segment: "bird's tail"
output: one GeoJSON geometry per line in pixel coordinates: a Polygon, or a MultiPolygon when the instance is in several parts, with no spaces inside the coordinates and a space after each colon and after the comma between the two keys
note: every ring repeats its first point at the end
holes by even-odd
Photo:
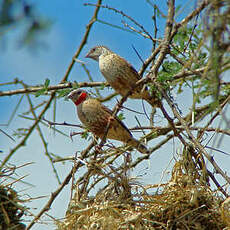
{"type": "Polygon", "coordinates": [[[161,107],[161,101],[155,97],[149,97],[147,98],[143,98],[154,108],[161,107]]]}
{"type": "Polygon", "coordinates": [[[148,102],[153,108],[155,108],[160,107],[161,103],[161,101],[157,95],[156,92],[152,92],[150,95],[150,92],[147,90],[145,90],[141,92],[141,98],[148,102]]]}
{"type": "Polygon", "coordinates": [[[133,138],[132,139],[131,138],[127,144],[132,146],[138,150],[140,152],[144,154],[150,154],[150,152],[145,145],[144,145],[139,141],[133,138]]]}

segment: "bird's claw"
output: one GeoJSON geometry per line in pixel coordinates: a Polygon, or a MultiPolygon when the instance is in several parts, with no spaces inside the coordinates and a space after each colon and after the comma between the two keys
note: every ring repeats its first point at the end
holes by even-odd
{"type": "Polygon", "coordinates": [[[108,119],[108,122],[111,122],[115,120],[116,119],[112,116],[111,115],[108,119]]]}
{"type": "Polygon", "coordinates": [[[95,147],[95,151],[98,153],[101,151],[102,147],[103,146],[97,145],[95,147]]]}
{"type": "Polygon", "coordinates": [[[77,134],[73,131],[71,131],[69,135],[71,140],[72,142],[73,140],[73,136],[77,134]]]}

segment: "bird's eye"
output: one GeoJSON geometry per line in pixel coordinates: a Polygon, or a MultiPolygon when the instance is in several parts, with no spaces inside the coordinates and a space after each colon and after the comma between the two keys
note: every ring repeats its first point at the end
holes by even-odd
{"type": "Polygon", "coordinates": [[[95,52],[96,48],[94,48],[93,47],[92,52],[95,52]]]}
{"type": "Polygon", "coordinates": [[[79,91],[78,90],[77,95],[80,95],[81,93],[81,91],[79,91]]]}

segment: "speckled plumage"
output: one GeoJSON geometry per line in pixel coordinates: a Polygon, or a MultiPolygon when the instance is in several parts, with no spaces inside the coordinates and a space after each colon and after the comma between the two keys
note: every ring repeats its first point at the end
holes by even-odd
{"type": "Polygon", "coordinates": [[[139,151],[146,154],[148,151],[146,147],[137,140],[133,138],[128,128],[116,117],[112,119],[112,111],[99,102],[98,100],[87,95],[87,96],[79,105],[77,102],[82,92],[87,93],[86,91],[79,89],[77,90],[73,90],[68,96],[77,106],[77,113],[80,120],[88,129],[98,137],[103,138],[109,120],[110,118],[110,127],[107,134],[107,138],[110,139],[121,141],[130,145],[137,149],[139,151]]]}
{"type": "MultiPolygon", "coordinates": [[[[99,62],[99,68],[101,72],[107,81],[116,92],[123,96],[127,94],[135,85],[137,81],[141,79],[137,71],[133,68],[131,64],[126,61],[126,60],[115,53],[108,48],[104,46],[96,46],[89,51],[86,57],[91,58],[99,62]]],[[[143,99],[149,102],[152,106],[156,106],[156,98],[151,97],[151,96],[147,90],[143,85],[139,85],[130,96],[130,98],[143,99]]]]}

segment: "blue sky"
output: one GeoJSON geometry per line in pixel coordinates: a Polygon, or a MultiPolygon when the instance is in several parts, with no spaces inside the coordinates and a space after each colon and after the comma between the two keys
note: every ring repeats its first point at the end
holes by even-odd
{"type": "MultiPolygon", "coordinates": [[[[12,31],[8,36],[6,46],[0,48],[0,82],[11,81],[16,77],[31,85],[40,84],[44,82],[46,78],[50,79],[52,85],[57,83],[62,79],[71,60],[80,42],[85,31],[85,27],[93,13],[94,7],[86,7],[82,4],[89,1],[77,1],[69,0],[68,2],[59,0],[54,2],[43,0],[37,1],[33,0],[38,12],[51,20],[53,24],[50,29],[39,37],[40,41],[46,45],[38,49],[35,46],[32,50],[27,47],[18,49],[19,31],[12,31]]],[[[106,45],[124,57],[138,69],[142,66],[140,61],[132,48],[133,44],[144,60],[151,53],[151,42],[132,33],[125,32],[96,22],[89,37],[88,42],[79,58],[86,63],[88,68],[92,74],[95,81],[99,81],[103,80],[96,62],[83,58],[90,48],[96,45],[106,45]]],[[[22,194],[27,193],[34,197],[43,195],[48,196],[56,189],[58,185],[55,179],[49,162],[44,154],[44,149],[36,131],[27,141],[27,145],[19,150],[12,159],[11,163],[19,165],[29,162],[35,162],[34,164],[18,170],[19,176],[28,175],[25,179],[25,181],[34,185],[34,187],[26,186],[24,184],[18,183],[16,187],[22,194]]],[[[160,178],[164,174],[165,178],[169,178],[170,174],[167,168],[170,161],[181,149],[181,145],[174,145],[178,142],[174,139],[166,146],[162,148],[154,154],[148,164],[147,174],[143,179],[142,183],[160,183],[160,178]]],[[[144,1],[122,0],[118,1],[108,0],[103,3],[120,10],[133,17],[149,31],[152,32],[154,28],[151,18],[152,14],[152,7],[144,1]]],[[[75,136],[73,143],[69,138],[55,134],[50,130],[43,126],[41,126],[49,145],[49,150],[61,156],[72,156],[77,149],[80,150],[80,146],[86,146],[86,142],[75,136]]],[[[61,122],[63,121],[79,123],[75,113],[75,109],[71,102],[67,102],[63,99],[59,99],[57,105],[57,120],[61,122]]],[[[70,197],[70,187],[68,186],[62,192],[55,202],[48,214],[58,217],[63,217],[70,197]]],[[[6,124],[21,95],[9,97],[0,97],[0,104],[2,111],[0,119],[0,124],[6,124]]],[[[17,116],[19,114],[29,109],[25,97],[14,119],[9,127],[0,127],[10,134],[17,128],[31,125],[32,123],[17,116]]],[[[119,15],[105,9],[101,9],[99,16],[100,19],[122,26],[121,21],[123,18],[119,15]]],[[[76,63],[70,75],[69,80],[78,82],[87,81],[87,77],[80,65],[76,63]]],[[[5,154],[16,144],[0,133],[0,145],[5,154]]],[[[188,12],[194,8],[196,1],[191,1],[176,1],[183,4],[181,13],[178,17],[178,21],[188,12]]],[[[59,163],[56,165],[62,180],[68,174],[72,164],[68,163],[64,164],[59,163]]],[[[31,212],[36,213],[41,209],[46,202],[47,198],[35,200],[29,206],[37,209],[31,209],[31,212]]],[[[127,112],[125,114],[126,118],[125,123],[130,127],[135,125],[134,114],[127,112]]],[[[178,97],[178,103],[184,108],[193,101],[187,93],[188,100],[184,100],[183,96],[178,97]]],[[[217,161],[226,168],[230,161],[226,156],[220,155],[217,161]]],[[[153,1],[158,5],[161,11],[165,14],[167,13],[166,1],[153,1]]],[[[126,106],[137,108],[141,108],[141,102],[128,100],[126,106]]],[[[158,22],[160,37],[164,31],[164,20],[158,22]]],[[[136,170],[136,175],[143,173],[146,166],[141,165],[136,170]]],[[[39,230],[45,229],[43,225],[37,224],[32,228],[39,230]]],[[[74,129],[66,128],[60,128],[68,134],[74,129]]],[[[160,116],[157,119],[159,126],[164,124],[160,116]]],[[[1,91],[16,87],[0,87],[1,91]]],[[[41,101],[47,99],[46,97],[39,97],[36,101],[41,101]]],[[[108,106],[113,107],[115,103],[114,99],[108,106]]],[[[44,226],[48,230],[55,229],[51,226],[44,226]]],[[[47,115],[51,117],[52,111],[50,110],[47,115]]],[[[152,141],[151,146],[158,142],[152,141]]],[[[223,145],[223,150],[227,147],[223,145]]]]}

